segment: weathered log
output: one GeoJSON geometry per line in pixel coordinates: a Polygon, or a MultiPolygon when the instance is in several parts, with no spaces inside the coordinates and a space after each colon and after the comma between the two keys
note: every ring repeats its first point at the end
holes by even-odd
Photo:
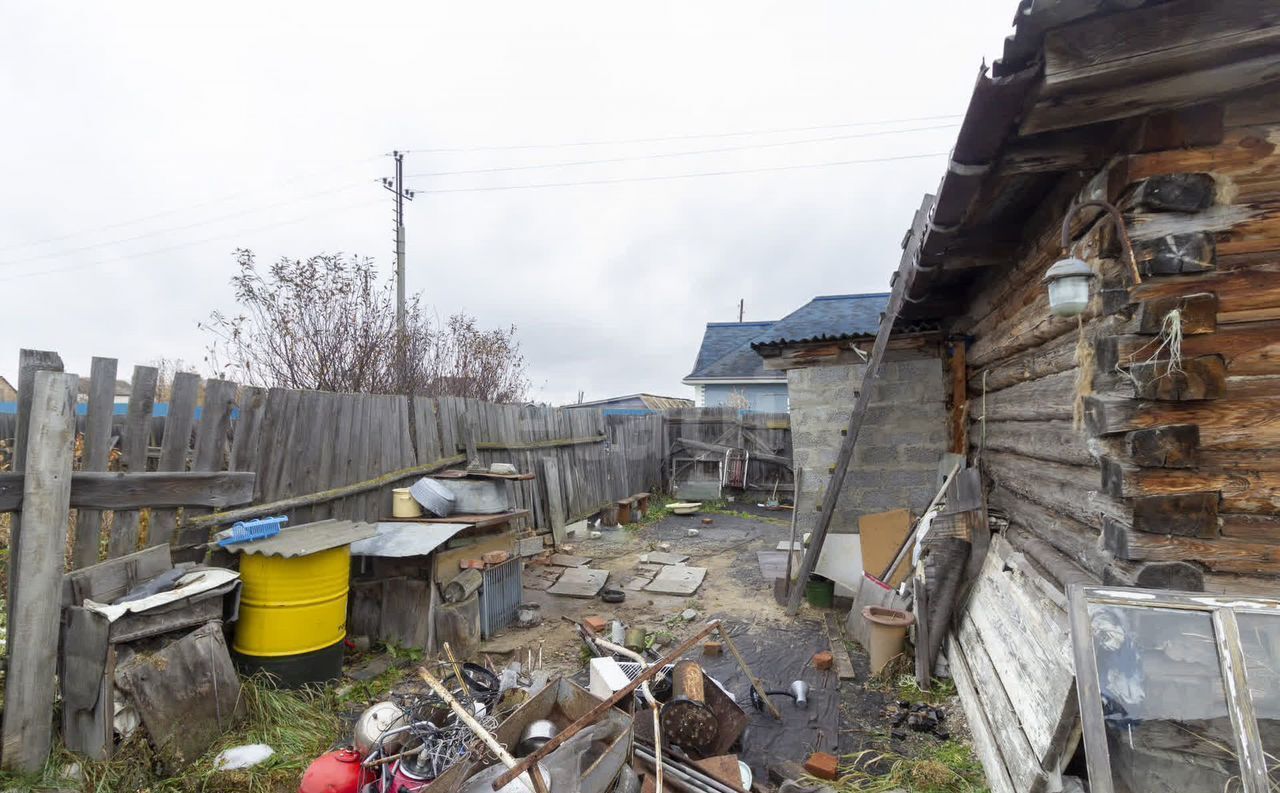
{"type": "Polygon", "coordinates": [[[1280,544],[1273,545],[1243,541],[1230,538],[1203,539],[1170,535],[1161,535],[1139,532],[1109,520],[1103,530],[1104,546],[1119,558],[1138,561],[1192,561],[1201,562],[1213,570],[1251,574],[1280,572],[1280,544]]]}
{"type": "Polygon", "coordinates": [[[1157,334],[1162,332],[1167,315],[1174,310],[1178,310],[1181,331],[1184,336],[1215,332],[1218,307],[1218,297],[1212,293],[1198,293],[1194,294],[1162,297],[1139,302],[1136,317],[1137,326],[1136,332],[1140,334],[1157,334]]]}
{"type": "Polygon", "coordinates": [[[1134,586],[1144,588],[1200,592],[1205,590],[1205,572],[1200,566],[1186,562],[1145,562],[1137,564],[1137,570],[1129,570],[1116,565],[1109,566],[1102,582],[1111,586],[1134,586]]]}
{"type": "Polygon", "coordinates": [[[1131,192],[1120,208],[1125,211],[1136,210],[1144,211],[1189,213],[1205,209],[1215,202],[1216,184],[1212,174],[1202,173],[1178,173],[1153,176],[1135,183],[1131,187],[1131,192]]]}
{"type": "Polygon", "coordinates": [[[1182,424],[1138,430],[1123,435],[1123,441],[1127,461],[1135,466],[1171,468],[1191,468],[1196,465],[1199,442],[1199,430],[1197,425],[1182,424]]]}
{"type": "Polygon", "coordinates": [[[1099,485],[1097,467],[1067,465],[1045,461],[1031,461],[1026,458],[1005,453],[987,453],[983,461],[984,468],[996,484],[1003,486],[1016,494],[1062,515],[1100,529],[1104,516],[1128,526],[1132,518],[1132,508],[1103,492],[1099,485]]]}
{"type": "Polygon", "coordinates": [[[1082,466],[1097,465],[1097,454],[1090,446],[1090,440],[1082,428],[1077,430],[1069,420],[1049,421],[989,421],[975,426],[970,435],[971,447],[998,452],[1007,452],[1038,460],[1044,460],[1082,466]]]}
{"type": "Polygon", "coordinates": [[[1199,425],[1201,449],[1231,450],[1276,448],[1280,445],[1280,412],[1275,409],[1275,392],[1237,397],[1231,394],[1233,386],[1229,378],[1226,398],[1208,402],[1157,402],[1098,395],[1085,397],[1085,426],[1092,435],[1109,435],[1172,424],[1195,424],[1199,425]]]}
{"type": "Polygon", "coordinates": [[[1004,511],[1013,524],[1021,527],[1058,550],[1069,560],[1098,579],[1115,558],[1102,547],[1100,530],[1070,516],[1054,511],[1016,493],[1000,484],[992,488],[987,503],[1004,511]]]}
{"type": "Polygon", "coordinates": [[[1188,232],[1162,236],[1151,239],[1133,239],[1134,253],[1143,276],[1160,276],[1203,272],[1214,269],[1216,265],[1216,249],[1214,239],[1209,232],[1188,232]]]}
{"type": "MultiPolygon", "coordinates": [[[[1242,324],[1224,325],[1216,333],[1188,336],[1182,338],[1181,351],[1185,359],[1211,355],[1220,355],[1225,363],[1227,374],[1231,376],[1254,376],[1280,373],[1280,321],[1264,321],[1242,324]]],[[[1105,371],[1128,367],[1156,356],[1159,343],[1149,336],[1133,335],[1120,335],[1098,339],[1095,351],[1099,369],[1105,371]]],[[[1160,351],[1157,361],[1168,361],[1168,351],[1160,351]]]]}
{"type": "Polygon", "coordinates": [[[1169,401],[1187,401],[1220,399],[1225,393],[1227,373],[1225,361],[1218,354],[1184,359],[1175,367],[1172,361],[1155,361],[1133,364],[1129,369],[1129,376],[1134,386],[1135,396],[1142,399],[1169,401]]]}
{"type": "Polygon", "coordinates": [[[1217,532],[1218,493],[1185,493],[1183,494],[1145,496],[1134,498],[1129,503],[1133,512],[1128,526],[1138,532],[1200,537],[1213,537],[1217,532]]]}

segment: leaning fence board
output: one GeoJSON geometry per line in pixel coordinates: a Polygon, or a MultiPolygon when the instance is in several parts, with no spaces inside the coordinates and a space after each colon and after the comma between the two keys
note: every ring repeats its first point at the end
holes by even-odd
{"type": "Polygon", "coordinates": [[[25,772],[39,771],[48,759],[52,740],[52,716],[55,697],[56,664],[60,618],[59,599],[69,512],[69,498],[75,429],[74,407],[79,378],[73,374],[42,372],[36,374],[26,447],[23,523],[24,537],[14,565],[21,570],[21,585],[10,607],[9,620],[19,641],[9,645],[5,692],[2,757],[4,768],[25,772]]]}
{"type": "MultiPolygon", "coordinates": [[[[112,421],[117,369],[116,359],[93,357],[91,365],[91,376],[81,462],[81,470],[89,472],[105,472],[108,468],[112,438],[112,421]]],[[[103,523],[102,511],[85,507],[77,510],[71,562],[72,570],[94,564],[98,561],[103,523]]]]}
{"type": "Polygon", "coordinates": [[[966,667],[981,709],[988,714],[992,732],[996,737],[1008,775],[1019,791],[1038,793],[1046,789],[1048,779],[1021,726],[1017,706],[1012,702],[991,661],[977,629],[969,616],[965,615],[961,619],[955,638],[964,655],[966,667]]]}
{"type": "Polygon", "coordinates": [[[975,752],[983,766],[987,784],[992,793],[1021,793],[1010,780],[998,742],[979,699],[962,650],[952,636],[947,656],[951,663],[951,670],[963,710],[970,728],[975,752]]]}
{"type": "MultiPolygon", "coordinates": [[[[132,473],[145,473],[150,440],[151,420],[153,410],[158,374],[156,367],[134,366],[126,423],[122,441],[122,469],[132,473]]],[[[114,514],[107,549],[108,558],[115,558],[135,551],[138,547],[141,513],[136,510],[118,511],[114,514]]]]}
{"type": "MultiPolygon", "coordinates": [[[[157,469],[162,472],[185,472],[187,465],[187,460],[200,385],[200,377],[194,373],[180,372],[175,374],[172,383],[157,469]]],[[[169,544],[176,524],[176,512],[171,509],[153,509],[148,529],[148,545],[169,544]]]]}
{"type": "Polygon", "coordinates": [[[1020,722],[1035,756],[1045,765],[1063,751],[1066,737],[1074,732],[1074,724],[1078,718],[1070,640],[1062,611],[1027,584],[1019,581],[1021,574],[1014,570],[1006,570],[997,550],[1005,546],[998,542],[988,557],[965,608],[966,618],[971,621],[1010,700],[1019,703],[1020,722]]]}
{"type": "Polygon", "coordinates": [[[555,459],[551,457],[545,457],[542,461],[542,476],[545,485],[547,497],[546,501],[548,518],[552,535],[557,549],[567,541],[565,516],[558,465],[555,459]]]}
{"type": "MultiPolygon", "coordinates": [[[[36,373],[40,371],[63,371],[62,359],[55,352],[23,349],[19,355],[18,410],[13,445],[12,470],[18,473],[24,469],[30,424],[30,412],[34,397],[36,373]]],[[[17,567],[17,559],[20,550],[22,533],[21,514],[12,516],[7,564],[8,595],[11,602],[19,588],[21,574],[17,567]]],[[[6,625],[7,647],[13,647],[14,624],[11,618],[6,625]]]]}

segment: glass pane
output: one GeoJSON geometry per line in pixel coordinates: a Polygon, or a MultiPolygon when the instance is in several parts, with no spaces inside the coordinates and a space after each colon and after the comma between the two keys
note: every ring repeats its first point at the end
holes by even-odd
{"type": "Polygon", "coordinates": [[[1238,613],[1237,617],[1248,682],[1272,784],[1280,789],[1280,615],[1253,613],[1238,613]]]}
{"type": "Polygon", "coordinates": [[[1203,612],[1090,604],[1089,611],[1102,698],[1102,705],[1116,793],[1228,792],[1241,790],[1236,750],[1210,614],[1203,612]]]}

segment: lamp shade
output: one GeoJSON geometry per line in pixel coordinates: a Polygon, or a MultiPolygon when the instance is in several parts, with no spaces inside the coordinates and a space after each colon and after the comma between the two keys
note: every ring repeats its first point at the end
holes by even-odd
{"type": "Polygon", "coordinates": [[[1047,284],[1051,313],[1056,316],[1070,317],[1078,315],[1084,311],[1089,301],[1089,281],[1096,276],[1091,267],[1081,259],[1070,257],[1059,261],[1049,268],[1043,280],[1047,284]]]}

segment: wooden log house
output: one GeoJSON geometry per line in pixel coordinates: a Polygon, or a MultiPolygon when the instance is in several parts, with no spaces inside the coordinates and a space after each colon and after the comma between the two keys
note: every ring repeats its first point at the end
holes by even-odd
{"type": "Polygon", "coordinates": [[[952,441],[983,471],[991,512],[1009,519],[969,596],[948,646],[951,665],[993,791],[1058,790],[1081,745],[1064,591],[1075,582],[1275,596],[1280,590],[1280,269],[1280,5],[1272,0],[1062,0],[1022,1],[1002,58],[981,72],[915,256],[905,259],[894,280],[910,275],[904,320],[937,322],[952,345],[952,441]],[[1079,317],[1052,316],[1043,276],[1065,254],[1059,238],[1068,215],[1071,247],[1095,271],[1089,305],[1079,317]],[[1141,274],[1136,284],[1114,225],[1101,211],[1076,205],[1100,199],[1119,207],[1141,274]]]}

